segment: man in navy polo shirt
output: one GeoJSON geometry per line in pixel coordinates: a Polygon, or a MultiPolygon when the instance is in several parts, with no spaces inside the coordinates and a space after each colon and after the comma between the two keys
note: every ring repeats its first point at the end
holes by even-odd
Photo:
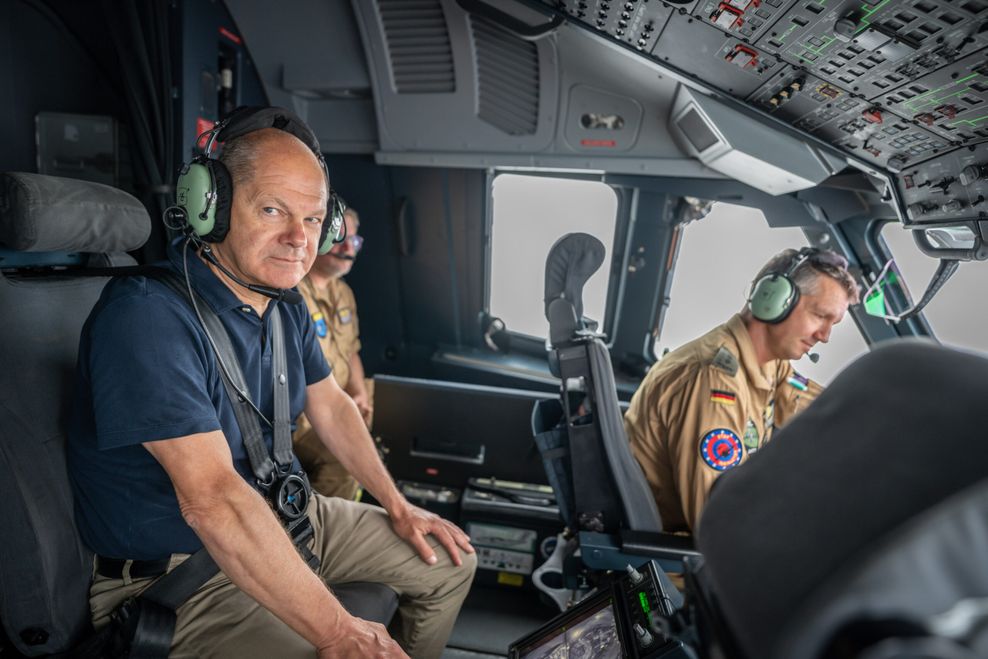
{"type": "MultiPolygon", "coordinates": [[[[110,282],[83,329],[79,355],[76,404],[68,446],[69,468],[75,495],[77,525],[84,541],[99,557],[90,599],[95,626],[103,626],[119,603],[146,588],[153,578],[129,573],[132,567],[159,561],[173,568],[204,545],[221,570],[179,608],[170,656],[309,657],[405,656],[383,627],[348,615],[325,584],[370,581],[387,584],[399,594],[400,644],[412,657],[439,657],[469,586],[477,562],[467,536],[453,524],[408,503],[397,490],[377,454],[356,406],[331,376],[304,305],[285,304],[244,288],[181,241],[173,244],[166,266],[188,281],[226,327],[252,399],[267,418],[273,418],[271,316],[281,314],[287,356],[291,420],[303,411],[327,446],[385,509],[314,495],[307,512],[316,536],[311,548],[322,563],[315,573],[302,559],[272,509],[258,491],[234,412],[208,339],[188,300],[157,278],[123,277],[110,282]],[[118,574],[104,574],[99,565],[125,562],[118,574]]],[[[233,183],[229,233],[211,247],[216,258],[237,280],[278,289],[294,288],[313,263],[327,206],[328,181],[313,148],[285,130],[262,128],[228,141],[222,154],[233,183]]],[[[270,451],[272,430],[262,423],[265,445],[270,451]]]]}

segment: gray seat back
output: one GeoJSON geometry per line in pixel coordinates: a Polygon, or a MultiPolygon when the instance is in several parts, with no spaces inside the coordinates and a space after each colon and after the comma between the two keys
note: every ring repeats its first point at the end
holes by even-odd
{"type": "Polygon", "coordinates": [[[31,656],[66,651],[89,627],[88,589],[92,570],[92,555],[80,542],[74,522],[72,496],[65,466],[64,442],[71,405],[80,330],[107,279],[60,277],[51,272],[33,277],[34,265],[77,260],[94,267],[133,264],[133,260],[121,252],[138,248],[149,235],[150,221],[142,204],[124,192],[100,184],[29,174],[1,173],[0,178],[0,374],[0,485],[0,497],[4,510],[0,522],[0,616],[6,635],[21,653],[31,656]]]}
{"type": "Polygon", "coordinates": [[[562,237],[551,249],[546,261],[545,294],[546,316],[550,323],[550,362],[561,381],[563,400],[563,420],[568,437],[568,461],[571,472],[572,487],[557,493],[557,499],[572,497],[572,501],[561,501],[561,506],[570,508],[579,530],[612,533],[622,529],[646,532],[660,532],[662,526],[658,511],[641,469],[632,455],[624,429],[609,353],[601,337],[593,332],[594,324],[582,317],[582,292],[584,284],[599,268],[604,258],[604,248],[600,241],[587,234],[575,233],[562,237]],[[576,381],[582,388],[575,397],[569,387],[576,381]],[[581,415],[578,407],[584,393],[583,410],[589,414],[581,415]]]}
{"type": "Polygon", "coordinates": [[[887,342],[847,367],[811,405],[785,426],[751,462],[718,478],[698,529],[698,544],[705,557],[710,583],[728,623],[749,658],[815,657],[809,650],[846,622],[901,613],[904,617],[943,612],[966,597],[988,597],[988,577],[984,557],[988,551],[983,485],[988,483],[988,445],[983,441],[988,393],[988,357],[914,340],[887,342]]]}
{"type": "MultiPolygon", "coordinates": [[[[988,478],[921,513],[885,538],[860,561],[852,561],[845,565],[799,609],[777,646],[776,657],[823,657],[833,655],[835,647],[847,648],[859,637],[874,638],[918,635],[937,638],[938,645],[948,643],[955,652],[930,655],[940,657],[988,657],[988,628],[985,624],[988,607],[988,571],[982,561],[988,554],[988,478]],[[862,628],[872,628],[868,635],[861,633],[862,628]]],[[[927,656],[915,651],[902,656],[927,656]]]]}

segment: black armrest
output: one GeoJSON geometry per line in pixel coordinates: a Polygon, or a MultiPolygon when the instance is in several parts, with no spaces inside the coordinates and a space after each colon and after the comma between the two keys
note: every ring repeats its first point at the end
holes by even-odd
{"type": "Polygon", "coordinates": [[[701,556],[700,552],[695,548],[693,536],[689,536],[660,532],[647,532],[623,530],[619,533],[622,552],[656,558],[680,560],[687,556],[701,556]]]}

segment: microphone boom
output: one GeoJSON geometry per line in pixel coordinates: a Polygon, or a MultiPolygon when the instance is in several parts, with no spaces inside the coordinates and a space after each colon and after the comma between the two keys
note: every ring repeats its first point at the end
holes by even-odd
{"type": "Polygon", "coordinates": [[[202,254],[204,258],[219,269],[237,284],[252,291],[278,301],[283,301],[289,304],[303,304],[303,297],[299,293],[291,289],[279,289],[271,287],[247,283],[242,280],[232,273],[221,264],[207,245],[203,245],[202,254]]]}

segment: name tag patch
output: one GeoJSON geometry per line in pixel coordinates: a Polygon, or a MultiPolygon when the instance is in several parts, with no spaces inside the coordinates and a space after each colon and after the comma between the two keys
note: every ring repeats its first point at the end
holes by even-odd
{"type": "Polygon", "coordinates": [[[798,373],[794,372],[793,375],[788,378],[787,382],[793,387],[800,391],[806,391],[808,388],[809,379],[803,376],[798,373]]]}
{"type": "Polygon", "coordinates": [[[738,435],[731,430],[726,428],[713,429],[702,437],[700,444],[700,455],[706,464],[717,471],[725,471],[738,465],[743,458],[744,450],[742,443],[738,435]]]}
{"type": "Polygon", "coordinates": [[[745,448],[749,453],[753,453],[758,450],[759,444],[759,434],[757,428],[752,420],[748,418],[743,437],[743,443],[745,448]]]}

